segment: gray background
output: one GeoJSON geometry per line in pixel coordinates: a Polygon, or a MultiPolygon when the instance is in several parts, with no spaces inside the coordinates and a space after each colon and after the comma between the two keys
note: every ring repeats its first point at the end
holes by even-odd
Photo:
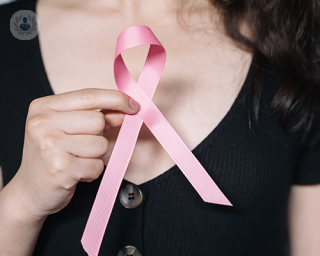
{"type": "Polygon", "coordinates": [[[3,4],[11,2],[13,2],[13,0],[0,0],[0,5],[3,4]]]}

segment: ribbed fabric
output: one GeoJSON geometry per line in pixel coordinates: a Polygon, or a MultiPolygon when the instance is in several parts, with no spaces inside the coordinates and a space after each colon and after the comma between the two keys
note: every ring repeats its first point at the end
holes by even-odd
{"type": "MultiPolygon", "coordinates": [[[[143,194],[143,203],[135,209],[130,210],[123,207],[117,198],[102,244],[99,256],[116,256],[123,247],[130,245],[137,247],[143,256],[211,255],[220,256],[287,256],[287,231],[286,220],[289,189],[292,184],[320,184],[320,143],[308,148],[301,148],[299,144],[302,132],[289,138],[280,127],[278,118],[269,115],[267,106],[283,82],[283,74],[269,71],[266,78],[259,119],[263,130],[258,128],[255,122],[251,121],[251,130],[244,103],[240,105],[240,99],[244,96],[247,80],[228,113],[218,125],[192,152],[232,203],[232,207],[204,203],[177,166],[171,168],[163,174],[139,186],[143,194]]],[[[5,185],[11,180],[19,168],[22,156],[25,123],[30,102],[36,98],[52,94],[52,90],[45,73],[39,49],[38,38],[28,41],[19,41],[11,35],[8,24],[13,13],[21,9],[34,9],[34,4],[22,4],[12,3],[0,7],[0,156],[5,185]]],[[[85,256],[80,240],[101,179],[100,178],[90,183],[79,183],[74,196],[69,205],[61,211],[48,217],[40,234],[34,256],[85,256]]],[[[320,130],[320,120],[319,115],[312,132],[320,130]]],[[[130,182],[123,180],[120,190],[130,182]]],[[[292,117],[289,127],[296,121],[292,117]]]]}

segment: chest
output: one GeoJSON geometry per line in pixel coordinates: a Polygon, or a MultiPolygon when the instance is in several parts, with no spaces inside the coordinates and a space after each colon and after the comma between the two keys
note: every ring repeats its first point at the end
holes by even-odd
{"type": "MultiPolygon", "coordinates": [[[[243,52],[222,37],[207,36],[196,33],[190,33],[175,25],[165,30],[159,27],[146,24],[150,26],[153,31],[165,48],[167,53],[167,59],[164,71],[153,98],[153,101],[190,150],[194,149],[225,117],[235,100],[247,75],[251,60],[251,54],[243,52]]],[[[54,24],[50,18],[51,13],[42,12],[47,16],[41,15],[41,9],[38,10],[41,21],[41,30],[39,37],[42,58],[50,85],[55,94],[86,88],[100,88],[117,90],[113,75],[113,61],[117,37],[128,25],[114,18],[99,19],[92,19],[77,15],[67,18],[62,18],[54,24]],[[81,28],[74,29],[81,23],[81,28]]],[[[163,173],[175,164],[147,127],[143,123],[125,178],[137,184],[145,182],[163,173]]],[[[137,80],[142,69],[149,46],[141,46],[124,53],[123,57],[133,77],[137,80]]],[[[119,131],[119,127],[107,131],[104,135],[109,141],[109,152],[102,158],[107,165],[119,131]]]]}

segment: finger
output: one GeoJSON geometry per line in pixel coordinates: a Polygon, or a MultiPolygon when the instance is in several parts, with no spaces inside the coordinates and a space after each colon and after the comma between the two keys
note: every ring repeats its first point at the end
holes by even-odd
{"type": "Polygon", "coordinates": [[[105,137],[101,136],[91,135],[67,135],[66,137],[65,135],[62,144],[62,150],[76,156],[83,158],[100,158],[107,153],[109,145],[108,141],[105,137]]]}
{"type": "Polygon", "coordinates": [[[85,89],[63,93],[61,94],[49,96],[48,95],[49,99],[46,99],[46,105],[50,108],[57,111],[64,111],[85,110],[104,109],[117,110],[125,113],[132,114],[136,113],[138,111],[139,107],[135,109],[131,109],[129,100],[134,101],[126,94],[117,90],[89,88],[91,89],[85,89]]]}
{"type": "Polygon", "coordinates": [[[58,129],[69,135],[79,135],[83,134],[92,135],[99,135],[103,132],[106,125],[106,121],[105,116],[102,112],[98,111],[88,110],[79,110],[77,111],[60,112],[56,116],[55,120],[54,120],[56,124],[58,129]]]}
{"type": "Polygon", "coordinates": [[[123,122],[126,114],[118,111],[110,110],[101,110],[101,111],[104,115],[106,123],[112,128],[119,127],[123,122]]]}
{"type": "Polygon", "coordinates": [[[72,170],[72,174],[71,175],[72,179],[78,182],[80,181],[85,182],[90,182],[96,179],[100,176],[104,169],[104,164],[103,160],[99,159],[88,159],[76,157],[74,157],[70,163],[70,169],[72,170]]]}

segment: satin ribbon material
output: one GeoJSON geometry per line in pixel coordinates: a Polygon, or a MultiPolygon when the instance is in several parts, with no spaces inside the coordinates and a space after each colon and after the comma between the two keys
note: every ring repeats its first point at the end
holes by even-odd
{"type": "Polygon", "coordinates": [[[123,122],[103,177],[81,240],[84,250],[91,256],[97,256],[99,252],[103,238],[117,195],[135,146],[142,123],[144,122],[159,142],[168,153],[195,189],[205,202],[231,206],[232,205],[208,174],[190,150],[171,126],[156,106],[152,101],[153,96],[161,76],[165,63],[166,55],[165,50],[149,28],[145,26],[134,26],[123,31],[119,36],[116,49],[114,64],[114,72],[115,80],[119,90],[125,93],[140,103],[140,109],[135,115],[126,115],[123,122]],[[135,81],[126,67],[121,55],[122,51],[141,45],[150,45],[149,52],[138,82],[135,81]]]}

